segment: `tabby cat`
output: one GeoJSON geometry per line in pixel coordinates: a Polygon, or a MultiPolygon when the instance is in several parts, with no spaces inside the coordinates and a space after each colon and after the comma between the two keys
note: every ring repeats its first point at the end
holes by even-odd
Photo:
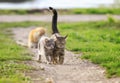
{"type": "Polygon", "coordinates": [[[64,60],[65,46],[67,35],[65,37],[61,36],[58,30],[57,25],[57,16],[58,18],[57,13],[56,9],[55,9],[51,7],[49,7],[50,11],[51,9],[53,13],[52,22],[52,29],[53,33],[51,37],[53,40],[54,38],[55,43],[55,47],[53,53],[54,59],[53,63],[54,61],[54,64],[63,64],[64,60]]]}
{"type": "Polygon", "coordinates": [[[48,64],[53,63],[52,60],[53,62],[53,52],[55,45],[55,44],[54,40],[48,37],[44,36],[42,36],[39,41],[38,44],[38,59],[41,63],[41,61],[42,60],[42,62],[44,62],[48,64]],[[41,58],[42,58],[42,59],[41,59],[41,58]]]}
{"type": "Polygon", "coordinates": [[[28,39],[28,47],[31,48],[37,48],[38,43],[38,39],[39,40],[41,36],[45,34],[45,29],[43,27],[40,27],[36,28],[30,31],[28,39]]]}

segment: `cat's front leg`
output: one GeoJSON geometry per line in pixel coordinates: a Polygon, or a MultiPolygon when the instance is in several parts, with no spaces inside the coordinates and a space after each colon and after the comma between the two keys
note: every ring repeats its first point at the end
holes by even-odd
{"type": "Polygon", "coordinates": [[[54,56],[52,55],[50,56],[51,58],[50,64],[54,64],[54,56]]]}
{"type": "Polygon", "coordinates": [[[56,64],[54,65],[58,64],[58,57],[59,56],[55,55],[54,55],[53,59],[54,57],[53,64],[56,64]]]}
{"type": "Polygon", "coordinates": [[[64,60],[64,55],[60,55],[59,58],[59,64],[63,64],[64,60]]]}
{"type": "Polygon", "coordinates": [[[46,55],[46,61],[47,59],[46,63],[49,64],[50,64],[51,60],[50,61],[50,56],[48,55],[46,55]]]}

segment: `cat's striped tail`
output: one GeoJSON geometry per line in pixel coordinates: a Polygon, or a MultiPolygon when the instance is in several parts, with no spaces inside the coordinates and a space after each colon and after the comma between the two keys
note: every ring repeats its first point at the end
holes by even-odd
{"type": "Polygon", "coordinates": [[[55,9],[51,7],[49,7],[50,11],[51,9],[53,13],[52,22],[52,27],[53,35],[55,33],[59,33],[57,26],[57,19],[58,15],[56,9],[55,9]]]}

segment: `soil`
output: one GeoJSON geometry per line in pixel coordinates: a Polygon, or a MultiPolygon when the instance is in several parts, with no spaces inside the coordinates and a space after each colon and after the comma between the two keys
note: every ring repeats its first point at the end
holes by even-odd
{"type": "MultiPolygon", "coordinates": [[[[82,53],[78,54],[73,54],[75,53],[66,50],[65,53],[65,59],[64,64],[60,65],[53,65],[42,63],[37,62],[36,60],[37,50],[35,49],[27,49],[34,54],[33,59],[25,62],[26,64],[35,68],[35,70],[33,70],[30,72],[26,72],[25,75],[30,77],[33,83],[120,83],[120,78],[113,78],[109,79],[105,77],[105,69],[99,66],[94,64],[89,61],[80,59],[80,58],[82,55],[82,53]]],[[[16,28],[12,29],[13,35],[14,33],[14,38],[16,42],[17,43],[23,45],[27,45],[27,40],[29,31],[36,27],[31,27],[25,28],[19,27],[21,28],[16,28]]]]}

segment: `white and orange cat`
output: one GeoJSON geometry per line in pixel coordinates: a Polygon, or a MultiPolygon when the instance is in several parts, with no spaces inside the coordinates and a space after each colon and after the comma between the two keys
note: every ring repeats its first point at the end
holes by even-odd
{"type": "Polygon", "coordinates": [[[45,35],[46,30],[44,30],[46,29],[42,27],[38,27],[30,31],[28,39],[28,47],[31,48],[37,48],[38,42],[41,37],[41,36],[45,35]]]}

